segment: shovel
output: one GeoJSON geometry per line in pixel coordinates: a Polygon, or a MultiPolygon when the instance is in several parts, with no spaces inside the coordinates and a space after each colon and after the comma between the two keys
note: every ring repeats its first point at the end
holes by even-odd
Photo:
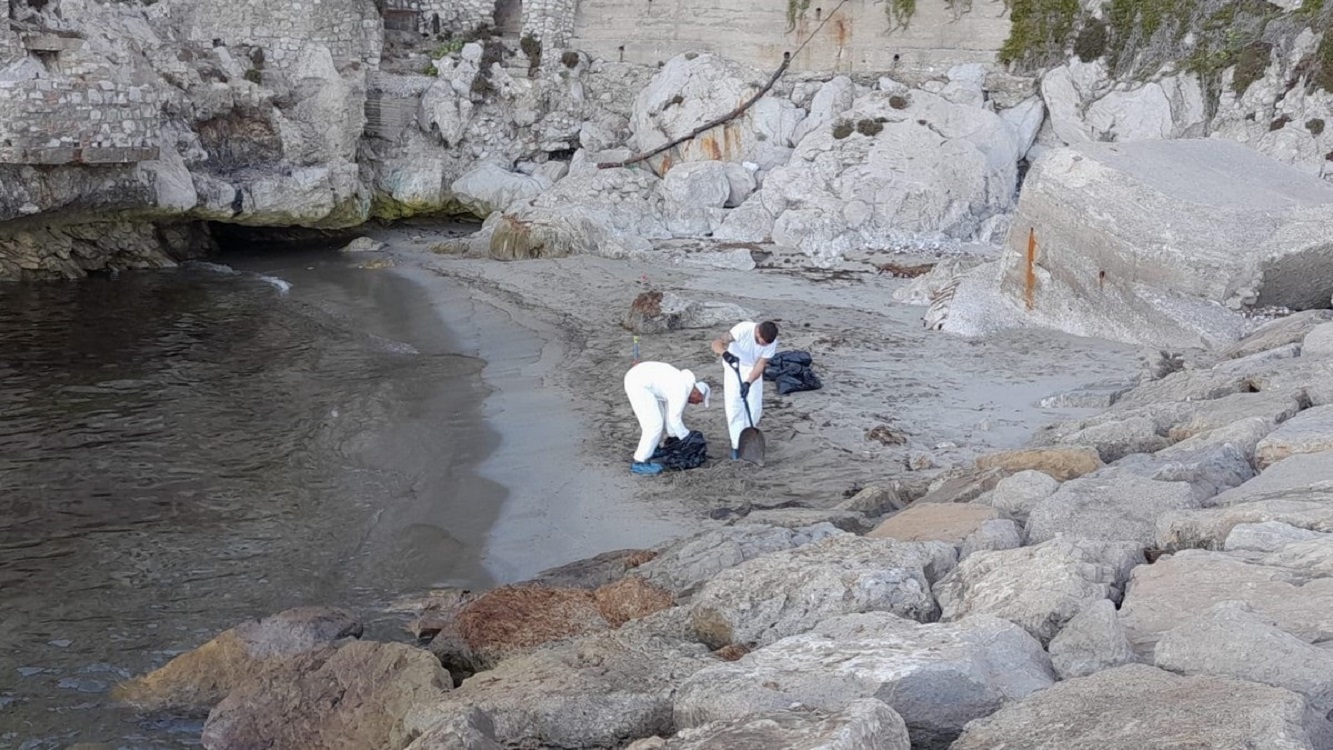
{"type": "MultiPolygon", "coordinates": [[[[740,433],[738,444],[738,452],[739,458],[762,467],[764,463],[765,449],[765,440],[761,431],[754,426],[752,417],[747,398],[742,398],[749,426],[740,433]]],[[[742,382],[738,361],[727,362],[736,374],[738,379],[738,383],[742,382]]],[[[762,387],[762,382],[758,385],[762,387]]]]}

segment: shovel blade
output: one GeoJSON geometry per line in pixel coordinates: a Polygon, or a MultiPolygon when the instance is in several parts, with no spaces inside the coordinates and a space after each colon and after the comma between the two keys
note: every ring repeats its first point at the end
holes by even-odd
{"type": "Polygon", "coordinates": [[[760,467],[764,466],[765,448],[765,440],[761,431],[754,427],[746,427],[739,436],[738,453],[740,459],[755,464],[760,467]]]}

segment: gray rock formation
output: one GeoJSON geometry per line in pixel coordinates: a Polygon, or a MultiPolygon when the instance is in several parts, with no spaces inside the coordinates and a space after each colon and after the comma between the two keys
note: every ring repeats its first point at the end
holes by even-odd
{"type": "Polygon", "coordinates": [[[869,539],[850,535],[841,535],[789,550],[767,554],[723,571],[704,584],[691,603],[691,619],[698,638],[714,649],[733,644],[760,646],[807,631],[826,618],[846,614],[881,611],[924,622],[935,619],[939,612],[929,586],[954,567],[957,552],[953,546],[939,542],[919,543],[869,539]]]}
{"type": "Polygon", "coordinates": [[[1083,677],[1134,662],[1135,653],[1119,621],[1114,603],[1107,599],[1101,599],[1091,604],[1069,621],[1051,641],[1048,649],[1054,669],[1062,680],[1083,677]]]}
{"type": "Polygon", "coordinates": [[[1037,503],[1031,510],[1026,528],[1029,544],[1057,538],[1134,542],[1145,547],[1155,543],[1157,519],[1169,511],[1196,506],[1199,501],[1189,485],[1182,482],[1164,482],[1145,479],[1122,469],[1107,469],[1093,475],[1066,482],[1053,494],[1037,503]]]}
{"type": "Polygon", "coordinates": [[[689,593],[722,571],[764,554],[790,549],[844,533],[832,525],[821,524],[799,529],[757,524],[742,524],[714,529],[667,543],[660,548],[656,557],[638,568],[637,572],[650,582],[680,595],[689,593]]]}
{"type": "MultiPolygon", "coordinates": [[[[1001,263],[999,292],[1014,321],[1133,343],[1179,347],[1224,346],[1240,338],[1246,328],[1238,310],[1273,305],[1302,309],[1327,305],[1329,290],[1326,280],[1333,269],[1333,249],[1315,228],[1333,219],[1333,185],[1233,143],[1213,139],[1118,143],[1080,143],[1042,157],[1028,175],[1001,263]],[[1060,252],[1065,247],[1081,247],[1078,253],[1060,252]],[[1029,256],[1029,239],[1037,249],[1029,256]]],[[[996,322],[963,315],[961,309],[951,312],[944,329],[972,336],[995,328],[996,322]]],[[[965,281],[955,296],[996,294],[979,282],[968,287],[965,281]]]]}
{"type": "Polygon", "coordinates": [[[882,701],[875,699],[854,700],[839,711],[824,711],[798,708],[788,711],[775,711],[715,722],[682,730],[667,740],[653,738],[630,744],[626,750],[715,750],[723,748],[734,750],[767,750],[771,748],[819,748],[823,750],[910,750],[908,731],[901,716],[882,701]]]}
{"type": "Polygon", "coordinates": [[[1227,678],[1179,676],[1145,665],[1129,665],[1078,679],[1065,681],[970,724],[951,750],[977,750],[1016,746],[1038,750],[1138,750],[1142,748],[1180,746],[1253,748],[1257,750],[1313,750],[1319,746],[1313,732],[1320,720],[1309,711],[1302,696],[1290,691],[1227,678]]]}
{"type": "Polygon", "coordinates": [[[860,698],[878,698],[893,708],[906,722],[914,748],[944,748],[969,720],[990,714],[999,707],[1049,686],[1054,678],[1048,659],[1037,641],[1012,624],[987,616],[972,617],[957,623],[923,625],[885,613],[842,616],[825,621],[806,634],[790,637],[727,664],[718,664],[697,672],[680,686],[673,711],[677,723],[682,728],[788,708],[795,705],[834,712],[860,698]]]}

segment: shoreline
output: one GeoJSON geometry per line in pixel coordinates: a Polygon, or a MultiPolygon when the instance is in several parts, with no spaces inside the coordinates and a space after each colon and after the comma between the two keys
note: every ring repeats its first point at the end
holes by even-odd
{"type": "Polygon", "coordinates": [[[569,330],[522,309],[509,300],[425,267],[402,265],[390,270],[425,291],[438,320],[452,332],[461,354],[485,361],[481,376],[487,391],[481,404],[483,420],[499,435],[498,444],[479,459],[474,468],[479,476],[506,489],[494,519],[482,533],[479,563],[499,585],[525,580],[546,569],[615,549],[651,546],[696,530],[687,521],[633,498],[632,480],[582,463],[583,448],[596,438],[579,409],[570,407],[570,390],[549,385],[560,380],[563,365],[580,354],[581,344],[569,330]]]}

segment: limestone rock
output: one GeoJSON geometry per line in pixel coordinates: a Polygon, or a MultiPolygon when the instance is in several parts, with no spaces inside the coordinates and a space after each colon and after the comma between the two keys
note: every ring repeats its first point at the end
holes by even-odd
{"type": "Polygon", "coordinates": [[[1133,454],[1114,462],[1117,468],[1147,479],[1164,482],[1181,482],[1189,484],[1196,500],[1203,501],[1229,489],[1240,485],[1254,476],[1254,470],[1242,447],[1225,443],[1188,450],[1179,450],[1178,444],[1152,454],[1133,454]]]}
{"type": "Polygon", "coordinates": [[[775,508],[753,510],[745,516],[746,523],[765,524],[795,529],[806,528],[816,524],[827,523],[843,531],[855,534],[865,534],[875,526],[863,513],[849,510],[823,510],[811,508],[775,508]]]}
{"type": "Polygon", "coordinates": [[[700,640],[714,649],[731,644],[764,645],[808,630],[821,621],[842,614],[883,611],[922,621],[934,620],[938,611],[929,586],[956,564],[956,549],[941,543],[907,543],[844,535],[756,558],[723,571],[705,584],[690,605],[693,627],[700,640]]]}
{"type": "Polygon", "coordinates": [[[1091,604],[1069,621],[1051,641],[1049,651],[1054,669],[1062,680],[1079,678],[1134,662],[1135,654],[1119,621],[1114,604],[1109,599],[1102,599],[1091,604]]]}
{"type": "Polygon", "coordinates": [[[796,708],[792,710],[764,712],[739,718],[719,721],[682,730],[669,739],[658,743],[631,744],[627,750],[714,750],[767,750],[771,748],[819,748],[823,750],[909,750],[910,742],[907,728],[901,716],[882,701],[872,698],[853,701],[840,710],[830,711],[796,708]]]}
{"type": "Polygon", "coordinates": [[[1033,507],[1056,491],[1061,484],[1049,474],[1033,469],[1026,469],[999,481],[989,497],[991,507],[1008,517],[1026,520],[1033,507]]]}
{"type": "MultiPolygon", "coordinates": [[[[734,110],[738,103],[750,98],[766,79],[762,73],[732,60],[717,55],[692,53],[671,58],[635,97],[630,126],[639,149],[649,151],[734,110]]],[[[741,116],[699,137],[692,139],[649,161],[650,165],[660,174],[667,173],[671,165],[682,162],[716,160],[737,162],[746,161],[772,166],[784,160],[782,149],[793,146],[793,136],[803,114],[790,102],[767,95],[741,116]]]]}
{"type": "Polygon", "coordinates": [[[117,699],[146,711],[175,710],[191,712],[206,712],[225,697],[229,692],[267,667],[292,656],[361,636],[362,626],[350,613],[342,610],[307,607],[288,610],[259,620],[249,621],[225,631],[198,648],[177,657],[162,668],[118,686],[114,694],[117,699]]]}
{"type": "Polygon", "coordinates": [[[1276,623],[1277,627],[1308,642],[1331,639],[1333,633],[1333,579],[1319,578],[1308,581],[1299,571],[1249,563],[1230,555],[1200,550],[1185,550],[1134,570],[1120,615],[1128,637],[1139,653],[1149,654],[1163,634],[1202,614],[1219,602],[1235,600],[1248,604],[1255,613],[1276,623]]]}
{"type": "MultiPolygon", "coordinates": [[[[676,607],[627,624],[622,628],[551,646],[512,658],[471,678],[433,704],[419,707],[404,718],[405,730],[426,735],[481,710],[493,720],[495,740],[502,746],[618,747],[635,738],[669,734],[672,730],[672,698],[683,680],[706,665],[718,663],[702,645],[685,641],[685,613],[676,607]]],[[[428,750],[428,745],[413,750],[428,750]]]]}
{"type": "Polygon", "coordinates": [[[1283,459],[1293,455],[1333,451],[1333,405],[1312,407],[1281,424],[1258,443],[1256,450],[1256,465],[1262,470],[1283,459]]]}
{"type": "Polygon", "coordinates": [[[885,485],[871,485],[860,490],[857,494],[837,505],[834,509],[860,512],[870,516],[878,516],[889,512],[901,510],[908,505],[909,499],[904,497],[900,487],[895,484],[885,485]]]}
{"type": "Polygon", "coordinates": [[[470,712],[460,711],[445,718],[434,725],[410,744],[408,750],[504,750],[496,740],[494,723],[488,715],[478,709],[470,712]]]}
{"type": "Polygon", "coordinates": [[[1089,539],[1109,541],[1131,541],[1146,547],[1155,543],[1157,518],[1169,511],[1197,506],[1198,501],[1189,485],[1181,482],[1161,482],[1145,479],[1120,469],[1109,469],[1094,475],[1066,482],[1054,493],[1034,506],[1029,516],[1026,530],[1029,543],[1043,542],[1060,536],[1071,539],[1089,539]]]}
{"type": "MultiPolygon", "coordinates": [[[[1219,676],[1287,689],[1305,696],[1311,708],[1321,716],[1327,716],[1333,708],[1333,652],[1309,643],[1279,629],[1268,620],[1255,614],[1248,606],[1235,602],[1222,602],[1164,634],[1159,641],[1154,653],[1154,661],[1157,667],[1181,674],[1219,676]]],[[[1316,727],[1322,744],[1330,741],[1330,726],[1316,727]]]]}
{"type": "Polygon", "coordinates": [[[979,529],[984,522],[998,517],[994,509],[983,506],[962,503],[913,505],[893,515],[867,534],[867,538],[906,541],[940,541],[957,545],[979,529]]]}
{"type": "Polygon", "coordinates": [[[843,113],[852,107],[856,96],[856,86],[848,76],[836,76],[821,86],[812,99],[808,108],[809,113],[796,129],[792,138],[794,145],[798,143],[807,135],[827,123],[833,122],[843,113]]]}
{"type": "Polygon", "coordinates": [[[962,728],[964,724],[1052,684],[1053,676],[1048,658],[1034,639],[1013,624],[982,615],[956,623],[923,625],[882,612],[838,617],[823,622],[806,634],[793,636],[751,653],[734,662],[718,664],[697,672],[680,686],[674,708],[675,721],[681,728],[789,708],[794,703],[817,710],[838,710],[856,700],[875,697],[886,702],[905,720],[914,747],[943,748],[962,728]]]}
{"type": "Polygon", "coordinates": [[[981,469],[979,470],[962,470],[955,473],[946,473],[932,482],[929,491],[914,502],[918,504],[949,503],[966,503],[975,500],[983,494],[994,489],[1000,480],[1007,476],[1007,471],[1000,469],[981,469]]]}
{"type": "Polygon", "coordinates": [[[257,747],[311,747],[351,749],[374,748],[394,749],[407,747],[410,738],[400,724],[402,716],[417,706],[432,702],[451,688],[450,678],[430,652],[400,644],[356,641],[335,649],[328,648],[302,653],[268,667],[240,684],[211,712],[202,732],[202,745],[209,750],[240,750],[257,747]]]}
{"type": "Polygon", "coordinates": [[[1275,552],[1293,543],[1328,537],[1318,532],[1298,528],[1285,523],[1270,521],[1270,522],[1238,524],[1232,528],[1223,545],[1223,549],[1228,552],[1275,552]]]}
{"type": "Polygon", "coordinates": [[[972,533],[965,538],[960,546],[959,559],[964,560],[975,552],[1014,549],[1022,546],[1022,528],[1014,522],[1006,519],[986,520],[972,533]]]}
{"type": "Polygon", "coordinates": [[[1311,330],[1304,338],[1301,347],[1301,355],[1307,357],[1333,357],[1333,323],[1322,323],[1311,330]]]}
{"type": "Polygon", "coordinates": [[[1119,566],[1108,560],[1104,545],[1082,541],[1074,542],[1057,539],[1034,546],[995,552],[978,552],[963,560],[956,569],[933,587],[945,622],[977,614],[987,614],[1008,620],[1023,628],[1044,643],[1048,643],[1068,621],[1093,602],[1114,597],[1123,578],[1119,566]]]}
{"type": "Polygon", "coordinates": [[[1220,352],[1221,356],[1231,359],[1237,359],[1290,344],[1302,342],[1310,331],[1320,324],[1333,320],[1333,311],[1325,309],[1312,309],[1291,314],[1268,322],[1220,352]]]}
{"type": "Polygon", "coordinates": [[[687,594],[722,571],[764,554],[795,548],[845,533],[830,524],[820,524],[800,529],[791,529],[761,524],[740,524],[706,531],[668,543],[658,550],[658,556],[638,567],[638,573],[648,581],[678,595],[687,594]]]}
{"type": "Polygon", "coordinates": [[[706,208],[722,208],[728,201],[731,195],[731,187],[726,166],[720,161],[700,161],[683,163],[672,167],[663,179],[662,188],[665,197],[679,205],[706,208]]]}
{"type": "Polygon", "coordinates": [[[754,241],[770,235],[774,242],[799,248],[817,263],[831,263],[853,247],[888,246],[914,237],[983,238],[992,217],[1012,209],[1020,138],[1009,124],[989,111],[953,103],[922,90],[907,95],[873,92],[861,97],[835,121],[821,124],[802,139],[786,165],[769,171],[760,190],[722,225],[718,235],[754,241]],[[927,196],[915,187],[923,184],[948,186],[927,196]],[[734,230],[737,222],[745,222],[744,232],[734,230]]]}
{"type": "MultiPolygon", "coordinates": [[[[1026,177],[1015,220],[1002,257],[1000,291],[1009,308],[1028,324],[1144,345],[1189,348],[1226,346],[1240,338],[1247,325],[1237,310],[1272,305],[1303,309],[1327,304],[1326,278],[1333,272],[1333,252],[1315,228],[1333,220],[1333,186],[1234,143],[1209,139],[1076,144],[1039,158],[1026,177]],[[1039,250],[1031,269],[1027,263],[1030,227],[1039,250]],[[1080,247],[1079,253],[1059,253],[1061,247],[1080,247]],[[1096,284],[1097,294],[1087,295],[1088,284],[1096,284]]],[[[964,321],[956,309],[948,317],[955,330],[986,326],[985,321],[964,321]]]]}
{"type": "Polygon", "coordinates": [[[1182,677],[1145,665],[1135,664],[1060,683],[969,725],[951,750],[988,750],[1000,747],[1021,747],[1033,750],[1137,750],[1148,747],[1244,747],[1259,750],[1313,750],[1316,746],[1309,730],[1314,721],[1300,696],[1290,691],[1226,678],[1182,677]]]}
{"type": "Polygon", "coordinates": [[[669,291],[665,292],[656,290],[642,293],[636,297],[622,323],[624,327],[636,333],[660,333],[672,330],[710,328],[754,317],[754,313],[733,303],[691,300],[669,291]]]}
{"type": "Polygon", "coordinates": [[[343,252],[353,253],[364,252],[375,252],[384,249],[385,243],[373,239],[368,237],[358,237],[350,242],[342,248],[343,252]]]}
{"type": "Polygon", "coordinates": [[[981,455],[976,461],[977,468],[992,468],[1001,469],[1008,473],[1016,473],[1027,470],[1040,471],[1060,481],[1067,481],[1095,471],[1104,465],[1096,450],[1091,448],[1070,446],[1007,451],[981,455]]]}
{"type": "Polygon", "coordinates": [[[466,605],[458,614],[459,632],[468,649],[467,658],[477,668],[485,668],[513,655],[527,651],[546,643],[580,636],[607,629],[609,625],[601,613],[594,593],[583,589],[565,589],[526,585],[512,585],[491,590],[466,605]]]}
{"type": "Polygon", "coordinates": [[[494,212],[506,210],[512,206],[535,197],[552,185],[545,178],[512,172],[495,163],[486,162],[475,167],[454,181],[450,189],[459,205],[479,218],[484,219],[494,212]]]}

